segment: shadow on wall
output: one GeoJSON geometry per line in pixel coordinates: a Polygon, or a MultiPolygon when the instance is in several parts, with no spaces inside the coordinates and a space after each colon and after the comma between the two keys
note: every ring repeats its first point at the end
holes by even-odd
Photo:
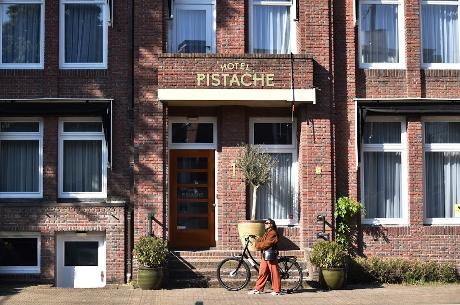
{"type": "Polygon", "coordinates": [[[288,238],[285,236],[284,235],[284,228],[278,228],[279,240],[278,245],[278,249],[281,250],[285,251],[292,250],[298,250],[300,249],[298,245],[293,242],[288,238]]]}

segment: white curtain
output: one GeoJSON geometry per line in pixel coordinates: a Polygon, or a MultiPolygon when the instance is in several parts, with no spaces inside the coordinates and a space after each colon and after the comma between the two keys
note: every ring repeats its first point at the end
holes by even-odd
{"type": "Polygon", "coordinates": [[[100,5],[88,4],[65,4],[65,59],[66,63],[101,63],[103,60],[103,32],[104,22],[102,6],[100,5]]]}
{"type": "Polygon", "coordinates": [[[64,177],[63,188],[64,192],[102,192],[102,168],[101,166],[102,150],[101,140],[94,140],[74,141],[64,140],[64,177]]]}
{"type": "Polygon", "coordinates": [[[362,63],[395,63],[399,62],[399,48],[398,15],[398,5],[366,4],[361,6],[360,26],[361,36],[361,43],[362,63]]]}
{"type": "Polygon", "coordinates": [[[456,63],[460,62],[459,49],[458,9],[457,3],[454,5],[422,5],[422,24],[423,62],[428,63],[456,63]]]}
{"type": "Polygon", "coordinates": [[[39,192],[39,142],[31,140],[29,141],[23,141],[9,140],[7,141],[0,141],[0,192],[39,192]]]}
{"type": "Polygon", "coordinates": [[[177,28],[176,30],[177,52],[182,53],[206,53],[206,10],[189,10],[177,9],[176,24],[177,28]]]}
{"type": "Polygon", "coordinates": [[[2,63],[40,63],[40,50],[41,4],[13,4],[11,5],[0,5],[0,11],[2,15],[3,22],[2,27],[2,63]]]}
{"type": "Polygon", "coordinates": [[[284,54],[290,53],[290,13],[289,15],[290,6],[258,5],[254,5],[253,10],[254,10],[253,17],[253,53],[284,54]]]}
{"type": "Polygon", "coordinates": [[[398,218],[402,217],[401,197],[401,153],[397,152],[364,152],[364,203],[366,210],[366,218],[398,218]]]}
{"type": "Polygon", "coordinates": [[[294,186],[292,179],[292,164],[293,162],[291,153],[274,153],[276,154],[269,154],[276,160],[276,164],[272,170],[271,181],[265,185],[260,187],[257,192],[257,196],[256,219],[262,219],[270,218],[277,219],[289,219],[293,217],[294,186]]]}

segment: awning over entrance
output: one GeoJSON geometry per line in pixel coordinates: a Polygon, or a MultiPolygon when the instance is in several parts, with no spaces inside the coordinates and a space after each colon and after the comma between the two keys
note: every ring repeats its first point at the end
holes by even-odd
{"type": "Polygon", "coordinates": [[[0,99],[0,116],[39,116],[43,115],[86,116],[100,116],[102,119],[105,137],[108,148],[108,160],[111,165],[112,149],[112,99],[94,99],[50,98],[39,98],[37,99],[0,99]]]}

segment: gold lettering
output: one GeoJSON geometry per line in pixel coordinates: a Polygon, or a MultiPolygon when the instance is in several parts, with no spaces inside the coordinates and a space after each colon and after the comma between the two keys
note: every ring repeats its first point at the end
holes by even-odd
{"type": "Polygon", "coordinates": [[[227,85],[227,79],[229,75],[230,74],[224,73],[222,74],[223,80],[223,86],[226,87],[227,85]]]}
{"type": "Polygon", "coordinates": [[[200,73],[198,74],[197,75],[197,86],[201,86],[201,81],[203,81],[206,77],[206,75],[201,73],[200,73]]]}
{"type": "Polygon", "coordinates": [[[251,78],[252,76],[251,74],[247,73],[246,73],[242,75],[241,78],[241,83],[243,86],[248,87],[252,85],[252,83],[251,82],[247,82],[246,83],[245,78],[251,78]]]}
{"type": "Polygon", "coordinates": [[[219,86],[220,86],[221,82],[219,76],[219,74],[213,74],[211,75],[212,81],[212,86],[216,87],[219,86]]]}
{"type": "Polygon", "coordinates": [[[234,70],[235,68],[235,67],[234,63],[228,63],[227,66],[228,70],[234,70]]]}
{"type": "Polygon", "coordinates": [[[273,80],[274,82],[274,74],[266,74],[266,86],[273,87],[274,85],[273,80]]]}
{"type": "Polygon", "coordinates": [[[227,70],[227,65],[225,64],[221,64],[221,70],[222,72],[226,70],[227,70]]]}
{"type": "Polygon", "coordinates": [[[258,86],[258,82],[260,81],[261,83],[261,87],[264,87],[265,85],[265,76],[266,75],[262,74],[261,73],[259,77],[257,73],[254,73],[253,78],[254,86],[258,86]]]}
{"type": "Polygon", "coordinates": [[[237,85],[235,86],[240,86],[240,82],[237,74],[233,74],[230,81],[229,85],[232,86],[235,84],[237,85]]]}

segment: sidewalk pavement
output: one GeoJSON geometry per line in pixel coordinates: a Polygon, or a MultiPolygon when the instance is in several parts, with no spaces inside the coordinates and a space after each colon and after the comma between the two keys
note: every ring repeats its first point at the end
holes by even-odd
{"type": "Polygon", "coordinates": [[[379,287],[363,286],[351,286],[344,290],[330,291],[325,291],[310,289],[287,295],[273,296],[268,292],[260,295],[248,295],[247,290],[236,292],[231,292],[221,288],[197,288],[151,291],[145,291],[138,289],[133,289],[128,286],[112,286],[101,289],[70,289],[54,288],[47,286],[27,286],[23,287],[7,286],[0,286],[0,305],[53,305],[57,304],[72,305],[167,305],[261,305],[281,304],[283,305],[294,304],[298,305],[317,304],[331,305],[339,304],[460,304],[460,284],[454,284],[444,285],[432,284],[423,286],[391,285],[379,287]]]}

